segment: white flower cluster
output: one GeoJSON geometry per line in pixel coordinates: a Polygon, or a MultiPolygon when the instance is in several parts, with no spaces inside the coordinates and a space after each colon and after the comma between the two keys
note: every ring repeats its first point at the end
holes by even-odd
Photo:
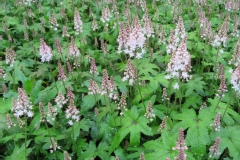
{"type": "Polygon", "coordinates": [[[175,32],[176,31],[172,30],[170,32],[170,37],[168,41],[168,43],[166,47],[166,50],[167,54],[171,54],[176,50],[178,42],[176,36],[175,37],[175,32]]]}
{"type": "Polygon", "coordinates": [[[124,77],[122,79],[123,83],[125,81],[129,81],[129,85],[133,85],[134,82],[137,78],[137,73],[136,68],[132,63],[130,59],[128,59],[127,66],[124,73],[124,77]]]}
{"type": "Polygon", "coordinates": [[[138,28],[133,28],[131,33],[130,34],[126,44],[127,44],[128,48],[123,51],[127,54],[129,54],[130,57],[134,57],[134,56],[138,59],[142,58],[142,56],[145,52],[144,48],[144,44],[146,39],[144,36],[143,32],[138,28]]]}
{"type": "Polygon", "coordinates": [[[236,92],[240,93],[240,64],[233,73],[231,78],[230,82],[233,86],[232,87],[236,92]]]}
{"type": "MultiPolygon", "coordinates": [[[[135,57],[139,59],[143,57],[142,56],[145,52],[144,46],[146,38],[144,34],[145,31],[147,35],[148,34],[153,34],[151,33],[154,32],[149,30],[149,33],[148,33],[142,28],[139,20],[137,16],[136,17],[134,20],[133,28],[132,30],[129,24],[126,24],[126,29],[124,29],[124,25],[122,24],[121,23],[119,35],[117,39],[117,41],[119,44],[118,49],[118,53],[121,53],[122,51],[126,54],[127,54],[131,57],[135,57]]],[[[151,28],[151,24],[147,27],[151,28]]]]}
{"type": "Polygon", "coordinates": [[[213,47],[219,47],[222,43],[224,47],[225,45],[226,47],[227,36],[228,26],[228,22],[226,21],[224,21],[217,35],[215,36],[213,41],[212,44],[213,47]]]}
{"type": "Polygon", "coordinates": [[[43,62],[47,61],[47,62],[51,60],[52,58],[52,51],[50,47],[48,46],[47,45],[42,37],[40,40],[40,46],[39,50],[41,58],[42,63],[43,62]]]}
{"type": "Polygon", "coordinates": [[[228,37],[220,37],[217,35],[216,35],[212,44],[212,46],[217,47],[219,47],[221,44],[222,42],[224,47],[225,46],[227,38],[228,37]]]}
{"type": "MultiPolygon", "coordinates": [[[[186,38],[185,38],[174,53],[173,53],[169,63],[168,63],[166,71],[170,73],[165,77],[168,79],[174,78],[175,77],[178,79],[183,79],[187,81],[190,79],[191,79],[191,75],[187,74],[191,71],[191,57],[188,51],[187,52],[186,42],[186,38]]],[[[175,88],[178,88],[176,85],[175,88]]]]}
{"type": "Polygon", "coordinates": [[[77,8],[75,8],[74,19],[74,29],[76,30],[75,34],[77,35],[81,33],[82,33],[82,26],[83,24],[80,16],[77,8]]]}
{"type": "Polygon", "coordinates": [[[69,126],[70,125],[73,125],[73,121],[79,122],[78,121],[80,120],[80,116],[78,115],[79,113],[79,109],[78,111],[75,105],[74,106],[74,101],[72,98],[70,101],[70,105],[68,107],[65,112],[66,114],[66,118],[71,120],[68,121],[69,126]]]}
{"type": "Polygon", "coordinates": [[[33,117],[34,113],[32,112],[33,106],[31,104],[30,99],[27,95],[25,91],[21,88],[18,88],[18,97],[17,101],[14,101],[13,106],[11,110],[14,112],[14,116],[16,117],[20,117],[24,115],[26,115],[28,117],[33,117]]]}
{"type": "Polygon", "coordinates": [[[58,149],[61,149],[61,147],[57,145],[57,141],[56,143],[55,140],[51,137],[50,136],[51,143],[50,148],[49,146],[50,150],[51,154],[52,153],[58,149]]]}
{"type": "Polygon", "coordinates": [[[106,7],[102,9],[102,17],[100,19],[103,23],[106,22],[108,22],[109,21],[111,17],[111,13],[109,8],[108,5],[106,7]]]}
{"type": "Polygon", "coordinates": [[[63,105],[67,103],[67,98],[66,100],[64,96],[60,91],[55,99],[55,101],[58,107],[61,108],[62,108],[63,105]]]}
{"type": "Polygon", "coordinates": [[[10,49],[6,48],[6,55],[5,53],[6,57],[6,64],[10,64],[10,67],[13,67],[16,57],[16,55],[15,51],[11,48],[10,49]]]}

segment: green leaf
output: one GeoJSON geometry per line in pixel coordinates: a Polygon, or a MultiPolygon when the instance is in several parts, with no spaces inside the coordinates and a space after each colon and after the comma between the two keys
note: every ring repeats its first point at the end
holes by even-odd
{"type": "Polygon", "coordinates": [[[154,79],[160,83],[162,85],[167,88],[168,88],[169,84],[169,81],[166,79],[164,74],[158,74],[154,79]]]}
{"type": "Polygon", "coordinates": [[[33,99],[36,99],[41,89],[42,80],[38,80],[35,85],[33,89],[32,90],[31,95],[33,99]]]}
{"type": "MultiPolygon", "coordinates": [[[[219,137],[221,138],[219,149],[220,149],[220,153],[223,153],[224,150],[228,148],[229,152],[230,157],[231,155],[232,160],[239,160],[240,156],[240,143],[239,139],[240,131],[240,127],[239,125],[236,125],[232,126],[226,126],[225,128],[221,128],[221,131],[219,132],[214,132],[212,135],[212,139],[214,142],[216,138],[219,137]]],[[[213,141],[212,143],[214,143],[213,141]]]]}
{"type": "MultiPolygon", "coordinates": [[[[177,141],[177,137],[178,133],[171,134],[169,131],[165,130],[162,131],[161,136],[159,139],[149,141],[143,144],[144,148],[148,150],[145,151],[145,158],[148,160],[165,160],[166,156],[167,157],[171,159],[174,159],[174,157],[177,157],[178,153],[177,151],[171,149],[176,146],[175,142],[177,141]]],[[[194,159],[191,153],[185,151],[185,152],[187,155],[187,159],[189,159],[194,160],[194,159]]]]}
{"type": "Polygon", "coordinates": [[[97,148],[96,145],[93,141],[90,141],[88,145],[83,148],[84,151],[85,149],[85,152],[78,154],[78,157],[79,159],[88,160],[92,158],[94,158],[98,156],[102,159],[109,159],[108,153],[107,152],[109,147],[107,143],[105,142],[100,142],[97,148]]]}
{"type": "MultiPolygon", "coordinates": [[[[230,105],[229,105],[226,111],[225,115],[223,119],[223,123],[224,122],[228,125],[234,125],[235,123],[235,121],[239,123],[240,123],[240,115],[232,109],[230,105]]],[[[219,104],[218,102],[220,98],[216,97],[213,99],[209,98],[208,100],[210,103],[210,108],[213,113],[218,103],[218,108],[217,106],[217,108],[215,112],[215,117],[218,112],[220,112],[222,116],[223,115],[227,106],[227,104],[223,102],[219,102],[219,104]]]]}
{"type": "Polygon", "coordinates": [[[82,98],[83,104],[81,106],[81,112],[83,112],[83,113],[87,111],[93,107],[96,103],[96,101],[94,95],[88,95],[84,96],[83,100],[82,98]]]}
{"type": "Polygon", "coordinates": [[[189,80],[187,84],[186,85],[187,90],[185,94],[186,97],[190,96],[193,92],[194,89],[198,94],[203,94],[204,92],[204,90],[203,90],[206,85],[206,83],[200,80],[202,80],[202,77],[197,77],[199,78],[196,78],[189,80]]]}
{"type": "MultiPolygon", "coordinates": [[[[25,144],[24,144],[19,148],[20,147],[16,144],[15,143],[14,149],[11,156],[9,156],[5,157],[5,160],[13,160],[20,159],[18,160],[22,159],[25,159],[25,144]]],[[[33,148],[27,148],[26,152],[26,156],[27,156],[31,153],[32,149],[33,148]]],[[[29,141],[31,140],[27,141],[27,145],[31,142],[29,141]]]]}
{"type": "Polygon", "coordinates": [[[0,98],[0,114],[4,114],[8,113],[12,106],[12,102],[11,99],[8,99],[0,98]]]}
{"type": "Polygon", "coordinates": [[[3,135],[3,130],[7,130],[8,129],[7,124],[6,115],[4,114],[0,114],[0,140],[1,138],[0,142],[1,142],[3,135]]]}
{"type": "Polygon", "coordinates": [[[146,124],[150,121],[143,116],[139,116],[139,112],[136,107],[134,105],[130,111],[125,111],[123,115],[124,124],[123,125],[114,137],[111,143],[111,145],[109,150],[110,152],[108,153],[112,153],[119,145],[126,136],[126,135],[130,134],[130,146],[138,146],[140,143],[140,133],[142,133],[145,135],[152,136],[153,134],[151,128],[146,124]],[[136,138],[138,139],[135,139],[136,138]]]}
{"type": "Polygon", "coordinates": [[[31,94],[33,87],[34,80],[33,79],[29,80],[31,79],[27,79],[24,84],[24,88],[27,94],[31,94]]]}
{"type": "Polygon", "coordinates": [[[212,111],[211,113],[209,108],[200,111],[199,115],[196,115],[195,111],[192,109],[182,109],[182,113],[178,113],[174,112],[171,115],[172,118],[176,120],[180,120],[173,128],[172,132],[177,132],[181,126],[184,130],[188,128],[188,131],[185,139],[188,146],[191,146],[191,149],[192,153],[198,155],[196,156],[201,156],[205,153],[206,147],[210,142],[210,136],[209,138],[208,128],[210,128],[210,124],[212,123],[212,119],[213,119],[215,115],[212,111]]]}

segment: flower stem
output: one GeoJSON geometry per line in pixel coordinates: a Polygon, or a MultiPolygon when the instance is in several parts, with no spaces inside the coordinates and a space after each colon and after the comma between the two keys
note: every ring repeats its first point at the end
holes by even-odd
{"type": "Polygon", "coordinates": [[[219,100],[214,110],[214,112],[215,112],[223,96],[223,93],[221,93],[219,100]]]}
{"type": "Polygon", "coordinates": [[[53,72],[50,66],[50,63],[48,61],[50,71],[51,71],[54,83],[55,83],[55,86],[57,90],[57,92],[59,92],[56,82],[53,76],[53,72]]]}
{"type": "MultiPolygon", "coordinates": [[[[110,112],[112,112],[112,115],[114,116],[114,110],[112,110],[111,104],[109,99],[110,112]]],[[[107,107],[106,95],[104,95],[104,99],[107,107]]],[[[113,117],[114,120],[115,126],[116,127],[117,126],[116,123],[115,118],[113,117]]]]}
{"type": "Polygon", "coordinates": [[[234,91],[232,91],[230,98],[224,111],[222,119],[223,119],[227,110],[229,106],[229,104],[233,96],[234,91]]]}
{"type": "Polygon", "coordinates": [[[72,141],[73,145],[72,143],[74,150],[75,148],[75,153],[76,151],[75,143],[74,136],[75,138],[74,131],[74,125],[73,123],[72,128],[73,140],[72,138],[73,142],[72,141]]]}
{"type": "MultiPolygon", "coordinates": [[[[54,146],[53,142],[52,142],[49,130],[46,120],[47,121],[46,117],[45,119],[44,117],[44,122],[48,133],[49,139],[50,137],[50,141],[52,145],[53,146],[54,146]]],[[[55,156],[55,160],[58,160],[56,153],[56,151],[54,151],[55,156]]]]}
{"type": "Polygon", "coordinates": [[[27,160],[27,155],[26,150],[27,152],[27,147],[26,142],[27,144],[27,118],[25,113],[25,160],[27,160]]]}

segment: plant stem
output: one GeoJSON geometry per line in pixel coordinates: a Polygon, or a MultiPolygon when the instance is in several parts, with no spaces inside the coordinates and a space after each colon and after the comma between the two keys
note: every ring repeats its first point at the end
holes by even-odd
{"type": "Polygon", "coordinates": [[[179,108],[181,108],[182,98],[182,84],[180,80],[179,83],[179,92],[178,90],[179,94],[179,108]]]}
{"type": "Polygon", "coordinates": [[[50,63],[48,61],[50,71],[51,71],[54,83],[55,83],[55,86],[57,90],[57,92],[59,92],[56,82],[53,76],[53,72],[50,66],[50,63]]]}
{"type": "Polygon", "coordinates": [[[214,112],[215,112],[218,106],[218,105],[220,102],[223,96],[223,93],[221,93],[219,100],[214,110],[214,112]]]}
{"type": "Polygon", "coordinates": [[[229,104],[233,96],[234,91],[232,91],[230,98],[224,111],[224,113],[222,119],[223,119],[227,110],[229,106],[229,104]]]}
{"type": "MultiPolygon", "coordinates": [[[[146,106],[145,106],[143,98],[140,87],[139,83],[137,82],[138,89],[140,94],[141,100],[143,104],[145,110],[146,110],[146,106]]],[[[138,78],[139,78],[138,71],[138,67],[139,69],[138,64],[138,58],[137,60],[137,71],[136,75],[137,73],[137,78],[138,78]]],[[[139,80],[139,79],[136,79],[138,80],[139,80]]]]}
{"type": "Polygon", "coordinates": [[[142,94],[140,89],[140,85],[138,84],[137,83],[139,91],[143,105],[145,110],[146,110],[146,107],[144,103],[142,94]]]}
{"type": "MultiPolygon", "coordinates": [[[[110,112],[113,112],[112,114],[114,117],[114,113],[112,109],[111,104],[109,99],[110,112]]],[[[104,99],[107,106],[106,95],[104,95],[104,99]]],[[[115,128],[117,126],[116,123],[115,118],[113,117],[115,125],[115,128]]]]}
{"type": "Polygon", "coordinates": [[[26,142],[27,144],[27,118],[25,113],[25,160],[27,160],[27,152],[26,154],[27,147],[26,142]]]}
{"type": "Polygon", "coordinates": [[[73,142],[72,146],[73,144],[73,148],[75,148],[75,153],[76,151],[76,149],[74,141],[75,141],[74,136],[75,138],[74,131],[74,125],[73,123],[72,128],[73,140],[72,144],[73,142]]]}
{"type": "MultiPolygon", "coordinates": [[[[44,117],[44,122],[49,136],[51,144],[53,145],[51,146],[54,146],[53,141],[52,143],[51,137],[48,126],[46,121],[48,120],[45,118],[44,117]]],[[[55,160],[58,160],[55,150],[54,152],[55,156],[55,160]]]]}
{"type": "Polygon", "coordinates": [[[63,85],[66,92],[67,92],[67,89],[65,84],[63,80],[62,81],[63,85]]]}

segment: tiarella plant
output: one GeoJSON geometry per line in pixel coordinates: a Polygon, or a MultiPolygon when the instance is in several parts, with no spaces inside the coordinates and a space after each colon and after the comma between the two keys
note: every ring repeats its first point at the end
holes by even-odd
{"type": "Polygon", "coordinates": [[[240,130],[240,73],[239,2],[235,0],[226,1],[218,0],[169,0],[165,1],[161,0],[125,0],[121,1],[113,0],[102,1],[84,0],[80,1],[68,0],[5,0],[1,2],[0,17],[2,24],[0,30],[0,103],[0,159],[10,160],[14,159],[25,160],[29,159],[90,160],[98,159],[109,160],[170,160],[231,159],[236,160],[240,159],[240,142],[239,138],[240,130]]]}

